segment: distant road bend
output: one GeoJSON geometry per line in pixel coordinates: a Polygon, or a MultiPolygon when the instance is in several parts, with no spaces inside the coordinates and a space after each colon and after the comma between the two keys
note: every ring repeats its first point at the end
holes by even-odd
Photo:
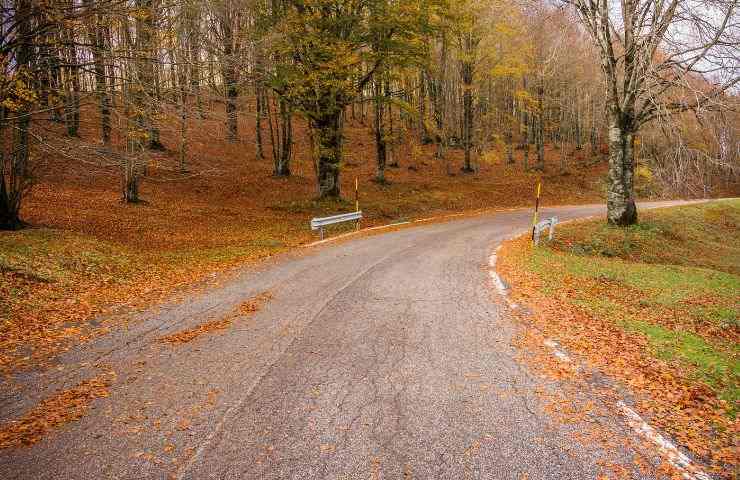
{"type": "MultiPolygon", "coordinates": [[[[6,418],[24,410],[53,389],[67,387],[96,374],[95,363],[117,372],[109,398],[98,400],[88,414],[28,448],[0,450],[0,478],[5,479],[431,479],[596,479],[603,454],[595,445],[582,445],[546,414],[535,391],[543,386],[516,360],[517,352],[510,343],[516,327],[496,299],[487,270],[488,257],[500,241],[528,228],[532,211],[519,210],[425,225],[321,246],[275,258],[187,297],[146,312],[127,330],[114,333],[62,358],[67,373],[18,379],[29,386],[23,395],[1,392],[0,416],[6,418]],[[237,320],[231,328],[175,347],[157,342],[160,337],[228,315],[244,301],[267,290],[273,297],[253,317],[237,320]]],[[[544,208],[541,215],[565,219],[603,214],[603,206],[544,208]]]]}

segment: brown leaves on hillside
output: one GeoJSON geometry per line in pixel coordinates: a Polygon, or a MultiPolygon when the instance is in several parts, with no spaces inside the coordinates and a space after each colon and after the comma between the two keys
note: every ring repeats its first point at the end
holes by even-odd
{"type": "Polygon", "coordinates": [[[225,318],[200,324],[195,327],[188,329],[160,338],[160,342],[177,345],[187,343],[205,334],[224,330],[230,327],[235,319],[241,316],[248,316],[253,314],[260,310],[263,305],[273,297],[270,292],[264,292],[242,303],[230,314],[225,318]]]}
{"type": "MultiPolygon", "coordinates": [[[[532,315],[519,314],[521,321],[527,325],[524,335],[537,336],[535,340],[520,339],[521,344],[536,357],[532,365],[552,378],[570,377],[576,374],[571,366],[541,360],[552,355],[542,350],[542,340],[546,338],[556,339],[577,361],[585,364],[590,371],[602,372],[619,381],[634,394],[635,408],[648,418],[650,423],[668,433],[683,446],[709,464],[711,471],[729,479],[739,464],[735,443],[738,433],[738,422],[731,420],[727,413],[728,405],[717,398],[711,389],[684,371],[680,365],[659,360],[652,356],[645,336],[621,329],[617,318],[599,318],[588,314],[571,301],[576,289],[584,287],[583,282],[566,276],[564,284],[557,291],[545,293],[538,275],[527,268],[531,247],[528,238],[521,238],[504,243],[498,257],[497,267],[499,272],[512,286],[512,294],[516,301],[529,307],[532,315]]],[[[601,289],[597,286],[597,292],[609,296],[608,288],[601,289]]]]}
{"type": "Polygon", "coordinates": [[[13,421],[0,426],[0,449],[31,445],[39,441],[45,434],[66,424],[80,419],[87,411],[95,399],[108,397],[109,393],[108,389],[115,377],[115,373],[108,372],[83,382],[70,389],[62,391],[48,398],[22,416],[19,420],[13,421]]]}

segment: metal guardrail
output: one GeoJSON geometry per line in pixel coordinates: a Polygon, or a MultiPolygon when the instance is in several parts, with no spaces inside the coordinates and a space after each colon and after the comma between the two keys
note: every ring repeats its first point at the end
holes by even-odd
{"type": "Polygon", "coordinates": [[[534,244],[538,246],[541,234],[545,229],[549,229],[548,239],[552,241],[554,233],[555,226],[558,222],[558,217],[552,217],[537,223],[534,227],[533,236],[534,244]]]}
{"type": "Polygon", "coordinates": [[[320,237],[323,241],[324,235],[324,227],[330,225],[350,221],[356,221],[359,228],[359,222],[362,218],[362,211],[357,211],[326,217],[321,217],[313,218],[310,223],[312,230],[320,230],[320,237]]]}

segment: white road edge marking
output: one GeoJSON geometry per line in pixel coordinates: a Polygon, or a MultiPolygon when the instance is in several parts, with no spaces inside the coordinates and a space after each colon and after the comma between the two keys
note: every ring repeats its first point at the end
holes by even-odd
{"type": "Polygon", "coordinates": [[[674,467],[681,471],[683,477],[688,480],[711,480],[711,477],[699,469],[689,457],[677,449],[674,444],[663,436],[647,423],[642,418],[639,414],[621,400],[616,402],[621,414],[625,416],[629,425],[641,436],[649,440],[658,446],[659,450],[668,460],[674,467]]]}
{"type": "Polygon", "coordinates": [[[569,355],[562,349],[558,343],[550,339],[546,339],[543,343],[552,350],[552,352],[557,358],[563,362],[568,363],[572,362],[569,355]]]}
{"type": "MultiPolygon", "coordinates": [[[[626,417],[628,425],[640,436],[650,441],[657,446],[661,455],[666,458],[671,465],[680,471],[684,480],[713,480],[710,476],[701,470],[688,456],[683,453],[671,442],[650,425],[634,410],[625,404],[624,400],[619,400],[616,404],[620,414],[626,417]]],[[[519,306],[510,300],[508,292],[496,270],[497,255],[501,247],[500,243],[489,257],[490,275],[499,293],[507,302],[511,309],[515,309],[519,306]]],[[[551,349],[553,355],[559,360],[565,363],[571,363],[571,358],[560,346],[557,342],[551,339],[544,339],[543,344],[551,349]]]]}

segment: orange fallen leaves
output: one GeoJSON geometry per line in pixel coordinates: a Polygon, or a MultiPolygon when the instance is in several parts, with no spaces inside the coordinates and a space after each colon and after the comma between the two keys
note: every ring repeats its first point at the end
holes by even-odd
{"type": "Polygon", "coordinates": [[[230,318],[225,318],[225,319],[203,323],[195,327],[170,335],[160,338],[159,341],[164,343],[175,344],[183,344],[188,343],[200,336],[208,333],[227,329],[234,321],[230,318]]]}
{"type": "Polygon", "coordinates": [[[87,411],[94,399],[109,397],[109,388],[115,376],[114,372],[110,372],[82,382],[70,389],[62,391],[46,399],[25,414],[18,420],[0,426],[0,449],[31,445],[42,439],[45,434],[66,424],[80,419],[87,411]]]}
{"type": "Polygon", "coordinates": [[[239,316],[247,316],[256,313],[264,304],[272,298],[272,294],[268,292],[264,292],[242,303],[229,315],[225,318],[200,324],[195,327],[188,329],[160,338],[160,342],[172,344],[183,344],[188,343],[204,334],[210,333],[227,329],[231,326],[235,318],[239,316]]]}
{"type": "Polygon", "coordinates": [[[269,292],[264,292],[256,296],[239,305],[238,312],[243,315],[249,315],[255,313],[260,310],[263,305],[268,301],[272,299],[272,294],[269,292]]]}
{"type": "MultiPolygon", "coordinates": [[[[619,381],[635,395],[635,406],[643,415],[647,414],[650,423],[668,433],[681,445],[709,464],[709,469],[725,478],[732,478],[738,465],[737,445],[738,423],[726,415],[727,404],[718,399],[711,389],[682,371],[679,365],[658,360],[650,354],[646,339],[641,335],[623,330],[614,319],[593,317],[569,301],[573,290],[566,282],[561,291],[543,294],[541,279],[527,267],[532,248],[528,239],[521,237],[504,243],[498,255],[497,270],[512,286],[512,295],[516,301],[529,307],[532,315],[519,317],[526,327],[518,343],[537,359],[528,363],[536,370],[556,379],[569,378],[575,374],[571,366],[544,359],[550,356],[548,352],[542,352],[542,339],[555,338],[572,355],[591,369],[602,372],[619,381]]],[[[604,287],[596,286],[599,295],[615,295],[605,283],[604,287]]],[[[675,476],[675,469],[664,465],[666,475],[675,476]]]]}

